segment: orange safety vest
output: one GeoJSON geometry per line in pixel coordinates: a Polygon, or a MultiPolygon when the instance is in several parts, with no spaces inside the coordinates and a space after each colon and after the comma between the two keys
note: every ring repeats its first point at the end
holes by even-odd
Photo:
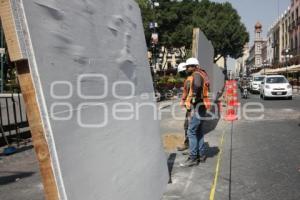
{"type": "Polygon", "coordinates": [[[192,102],[194,97],[194,74],[197,73],[200,75],[204,82],[202,89],[202,99],[205,106],[206,110],[209,110],[211,106],[211,103],[209,97],[209,81],[207,73],[204,70],[200,69],[196,69],[196,70],[191,77],[190,75],[187,80],[188,81],[190,82],[190,86],[187,97],[185,101],[185,105],[187,109],[191,109],[191,104],[195,102],[192,102]]]}

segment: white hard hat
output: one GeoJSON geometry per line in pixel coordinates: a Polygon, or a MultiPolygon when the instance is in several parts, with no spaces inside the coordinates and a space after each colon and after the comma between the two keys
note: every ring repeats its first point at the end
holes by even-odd
{"type": "Polygon", "coordinates": [[[181,72],[186,70],[186,63],[181,63],[178,65],[178,69],[177,67],[178,72],[181,72]]]}
{"type": "Polygon", "coordinates": [[[186,66],[193,65],[199,65],[199,63],[198,59],[194,58],[190,58],[186,60],[186,66]]]}

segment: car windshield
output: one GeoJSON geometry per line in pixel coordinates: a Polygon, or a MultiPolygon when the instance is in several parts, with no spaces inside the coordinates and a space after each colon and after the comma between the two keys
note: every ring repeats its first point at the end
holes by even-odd
{"type": "Polygon", "coordinates": [[[283,77],[269,77],[271,78],[267,78],[266,83],[272,84],[281,83],[288,83],[288,81],[283,77]]]}
{"type": "Polygon", "coordinates": [[[254,81],[263,81],[264,77],[254,77],[254,81]]]}

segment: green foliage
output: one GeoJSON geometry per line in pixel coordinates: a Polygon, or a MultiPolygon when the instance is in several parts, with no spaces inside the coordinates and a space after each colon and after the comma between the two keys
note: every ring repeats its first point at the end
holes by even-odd
{"type": "Polygon", "coordinates": [[[164,77],[159,77],[157,81],[157,82],[159,85],[170,84],[182,84],[183,86],[184,79],[178,76],[162,76],[164,77]]]}
{"type": "Polygon", "coordinates": [[[152,9],[151,5],[151,1],[145,0],[136,0],[139,4],[141,8],[145,31],[146,39],[149,45],[151,35],[151,31],[148,26],[151,21],[157,21],[159,26],[158,30],[159,36],[160,44],[168,48],[185,46],[187,49],[191,49],[192,41],[192,31],[194,27],[199,27],[212,42],[215,49],[215,56],[220,55],[226,58],[228,56],[233,58],[237,58],[241,56],[243,52],[243,47],[245,43],[249,41],[249,34],[246,29],[245,25],[241,21],[240,16],[230,3],[221,3],[211,2],[208,0],[196,1],[198,0],[184,0],[180,1],[168,0],[157,0],[161,5],[157,8],[152,9]]]}

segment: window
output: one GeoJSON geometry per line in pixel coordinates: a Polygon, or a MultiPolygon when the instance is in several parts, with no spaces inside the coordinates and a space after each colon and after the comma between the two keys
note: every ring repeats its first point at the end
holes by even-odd
{"type": "Polygon", "coordinates": [[[256,64],[257,66],[261,65],[261,59],[259,58],[256,59],[256,64]]]}
{"type": "Polygon", "coordinates": [[[262,77],[254,77],[254,81],[260,82],[264,80],[264,76],[260,76],[262,77]]]}
{"type": "Polygon", "coordinates": [[[260,32],[256,32],[256,39],[260,39],[260,32]]]}
{"type": "Polygon", "coordinates": [[[272,84],[281,83],[288,83],[287,79],[283,77],[269,77],[271,78],[267,78],[266,83],[272,84]]]}
{"type": "Polygon", "coordinates": [[[256,49],[256,50],[258,54],[261,50],[261,45],[259,44],[257,44],[256,49]]]}

